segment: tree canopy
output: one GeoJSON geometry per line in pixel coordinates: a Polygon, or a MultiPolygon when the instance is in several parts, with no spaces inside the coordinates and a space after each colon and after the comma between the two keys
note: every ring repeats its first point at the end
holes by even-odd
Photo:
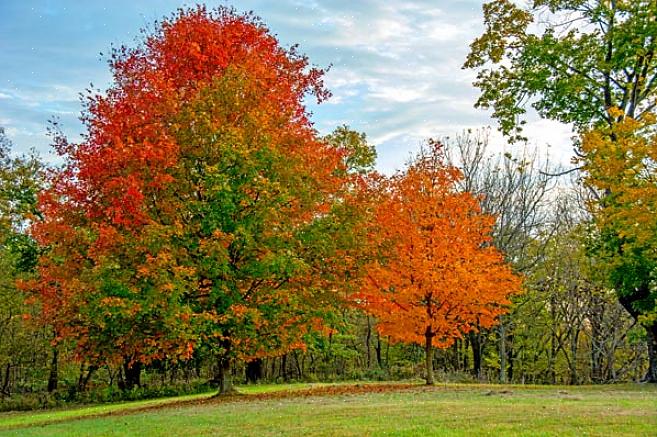
{"type": "Polygon", "coordinates": [[[572,124],[578,129],[605,124],[609,127],[616,119],[607,110],[616,106],[628,117],[637,118],[654,110],[657,93],[656,23],[657,5],[651,0],[534,0],[526,7],[518,6],[510,0],[492,0],[484,5],[484,33],[472,43],[464,68],[477,69],[478,75],[474,85],[482,91],[475,106],[493,109],[493,115],[499,122],[500,130],[512,139],[522,139],[523,119],[527,106],[532,106],[542,117],[572,124]]]}
{"type": "Polygon", "coordinates": [[[509,296],[520,291],[520,280],[504,262],[503,255],[490,245],[492,228],[495,218],[481,212],[477,199],[468,192],[457,192],[455,184],[462,177],[457,169],[446,165],[442,145],[434,142],[411,163],[406,171],[381,182],[381,194],[375,215],[376,231],[372,232],[374,246],[382,250],[382,256],[365,266],[366,272],[360,294],[355,295],[356,303],[379,319],[378,330],[396,340],[425,345],[427,357],[427,384],[433,384],[431,347],[447,347],[470,331],[489,327],[495,324],[498,316],[506,312],[509,296]]]}
{"type": "MultiPolygon", "coordinates": [[[[60,338],[73,340],[80,356],[93,362],[125,361],[129,367],[161,358],[188,358],[203,351],[217,357],[223,370],[236,358],[248,360],[303,347],[303,337],[309,330],[322,328],[321,314],[337,302],[329,257],[340,248],[335,237],[350,206],[346,195],[355,175],[345,171],[352,150],[323,141],[311,126],[302,99],[309,93],[321,101],[328,95],[321,82],[322,70],[308,67],[308,60],[293,49],[284,49],[257,18],[224,8],[212,11],[200,7],[181,11],[159,25],[140,47],[115,50],[110,63],[115,83],[106,93],[88,96],[84,118],[89,133],[85,141],[75,145],[59,137],[58,149],[68,162],[40,199],[44,220],[33,228],[41,244],[50,248],[40,264],[40,279],[34,286],[43,305],[46,320],[56,326],[60,338]]],[[[227,380],[221,391],[231,390],[227,380]]]]}

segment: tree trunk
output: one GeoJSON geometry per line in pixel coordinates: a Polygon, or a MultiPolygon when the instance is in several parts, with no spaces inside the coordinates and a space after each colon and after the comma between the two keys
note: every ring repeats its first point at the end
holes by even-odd
{"type": "Polygon", "coordinates": [[[284,381],[289,381],[289,377],[287,367],[287,354],[284,354],[281,358],[281,374],[284,381]]]}
{"type": "Polygon", "coordinates": [[[53,348],[53,355],[50,368],[47,389],[50,394],[52,392],[58,389],[58,349],[53,348]]]}
{"type": "Polygon", "coordinates": [[[382,353],[382,348],[380,335],[378,332],[377,334],[376,355],[379,368],[381,369],[383,368],[382,353]]]}
{"type": "Polygon", "coordinates": [[[500,338],[499,341],[499,350],[500,368],[499,379],[502,384],[507,383],[506,376],[507,376],[506,369],[507,365],[506,361],[507,357],[506,346],[506,331],[503,318],[500,318],[499,333],[500,338]]]}
{"type": "Polygon", "coordinates": [[[218,363],[219,373],[219,394],[222,395],[232,394],[236,391],[233,385],[232,375],[231,368],[231,362],[230,358],[220,358],[218,363]]]}
{"type": "Polygon", "coordinates": [[[600,296],[593,295],[591,301],[590,306],[591,310],[587,317],[589,321],[591,329],[591,348],[590,352],[591,362],[591,379],[593,383],[600,383],[604,381],[603,369],[604,347],[604,337],[602,333],[602,329],[604,313],[604,302],[600,296]]]}
{"type": "Polygon", "coordinates": [[[473,362],[472,373],[478,380],[481,376],[481,356],[482,350],[480,338],[480,333],[476,332],[470,331],[469,336],[473,352],[473,362]]]}
{"type": "Polygon", "coordinates": [[[570,385],[579,385],[579,379],[577,371],[577,360],[578,348],[579,328],[573,328],[572,330],[570,347],[571,351],[572,361],[569,362],[570,366],[570,385]]]}
{"type": "Polygon", "coordinates": [[[94,366],[90,366],[85,370],[85,366],[83,363],[80,368],[80,372],[78,380],[77,389],[78,393],[81,393],[85,391],[92,376],[97,369],[98,368],[94,366]]]}
{"type": "Polygon", "coordinates": [[[246,377],[248,381],[254,383],[259,381],[263,376],[263,363],[261,359],[256,359],[251,361],[246,364],[246,377]]]}
{"type": "Polygon", "coordinates": [[[367,317],[367,329],[366,334],[367,364],[368,371],[371,367],[371,344],[370,346],[371,340],[371,321],[369,315],[367,317]]]}
{"type": "MultiPolygon", "coordinates": [[[[644,378],[644,382],[653,383],[657,383],[657,322],[653,322],[650,326],[644,326],[646,333],[649,366],[646,374],[644,378]]],[[[647,298],[650,294],[650,288],[648,282],[644,281],[641,287],[639,287],[635,296],[630,296],[622,295],[618,297],[621,304],[636,321],[639,320],[641,313],[634,307],[634,303],[638,300],[647,298]]]]}
{"type": "Polygon", "coordinates": [[[433,357],[433,351],[432,340],[434,336],[430,329],[428,327],[425,336],[425,348],[426,370],[426,385],[434,385],[433,357]]]}
{"type": "Polygon", "coordinates": [[[298,380],[300,380],[303,378],[303,374],[302,365],[299,357],[299,353],[298,350],[294,350],[293,355],[295,360],[295,364],[297,372],[298,380]]]}
{"type": "Polygon", "coordinates": [[[647,373],[645,378],[644,378],[646,382],[653,383],[657,383],[657,323],[653,323],[651,327],[646,327],[648,348],[649,361],[649,365],[647,373]]]}
{"type": "Polygon", "coordinates": [[[516,358],[516,351],[515,353],[513,338],[514,340],[513,331],[509,336],[509,341],[507,351],[507,361],[508,365],[507,370],[507,381],[512,383],[514,374],[514,362],[516,358]]]}
{"type": "Polygon", "coordinates": [[[123,390],[131,390],[136,387],[141,387],[141,381],[140,381],[142,365],[139,361],[132,362],[129,358],[124,359],[123,367],[124,383],[123,390]]]}
{"type": "Polygon", "coordinates": [[[388,369],[390,365],[389,355],[390,345],[390,336],[388,336],[387,339],[386,349],[385,356],[385,367],[388,369]]]}
{"type": "Polygon", "coordinates": [[[12,367],[11,363],[7,363],[5,369],[4,379],[1,391],[2,396],[10,396],[11,394],[10,386],[11,374],[11,367],[12,367]]]}

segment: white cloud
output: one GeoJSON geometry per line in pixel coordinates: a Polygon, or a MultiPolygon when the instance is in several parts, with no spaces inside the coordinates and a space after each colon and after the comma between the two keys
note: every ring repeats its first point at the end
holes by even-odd
{"type": "MultiPolygon", "coordinates": [[[[380,168],[389,171],[402,164],[426,137],[452,135],[460,130],[494,124],[489,113],[472,108],[479,92],[471,86],[475,73],[461,69],[469,44],[482,30],[482,0],[410,0],[389,2],[372,0],[277,1],[241,0],[237,6],[242,10],[254,10],[286,46],[297,43],[313,64],[325,67],[333,63],[324,80],[334,97],[318,107],[309,102],[315,123],[322,132],[330,131],[335,125],[345,123],[366,132],[371,141],[379,146],[380,168]]],[[[116,6],[97,14],[98,5],[71,3],[70,10],[84,10],[84,14],[62,14],[50,21],[49,35],[54,32],[59,38],[42,39],[40,53],[16,49],[15,56],[22,57],[14,65],[27,65],[37,72],[37,80],[23,80],[28,71],[0,71],[0,97],[3,101],[0,115],[11,120],[11,127],[21,132],[29,131],[43,136],[46,120],[55,114],[61,115],[71,132],[83,129],[74,116],[79,110],[78,92],[83,91],[91,81],[101,86],[109,80],[106,62],[97,62],[98,47],[106,53],[111,43],[131,43],[138,27],[175,9],[179,0],[163,0],[157,3],[122,0],[116,0],[116,6]],[[93,26],[88,32],[76,26],[76,20],[97,25],[101,15],[106,27],[93,26]],[[90,17],[79,20],[85,13],[90,17]],[[79,33],[65,33],[72,29],[79,33]]],[[[541,146],[549,143],[563,162],[571,155],[568,127],[533,120],[527,128],[531,140],[541,146]]],[[[26,20],[24,28],[14,29],[12,39],[33,38],[35,25],[22,13],[19,17],[26,20]]],[[[29,140],[25,134],[16,138],[29,140]]]]}

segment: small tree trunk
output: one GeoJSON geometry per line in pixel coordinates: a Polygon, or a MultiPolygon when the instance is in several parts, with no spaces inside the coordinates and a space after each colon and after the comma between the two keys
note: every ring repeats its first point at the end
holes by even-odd
{"type": "Polygon", "coordinates": [[[507,377],[506,369],[507,365],[506,338],[506,331],[503,317],[501,317],[499,327],[499,349],[498,353],[500,364],[499,381],[503,384],[507,382],[506,375],[507,377]]]}
{"type": "Polygon", "coordinates": [[[248,381],[254,383],[262,379],[263,375],[263,361],[260,359],[256,359],[251,361],[246,364],[246,376],[248,381]]]}
{"type": "Polygon", "coordinates": [[[367,365],[367,369],[371,369],[371,344],[370,346],[371,340],[371,321],[369,315],[367,317],[367,328],[366,335],[367,365]]]}
{"type": "Polygon", "coordinates": [[[53,392],[53,391],[57,390],[58,384],[58,349],[53,348],[53,355],[50,368],[47,389],[49,393],[53,392]]]}
{"type": "Polygon", "coordinates": [[[287,367],[287,354],[284,354],[281,358],[281,374],[284,381],[289,381],[289,377],[287,367]]]}
{"type": "Polygon", "coordinates": [[[433,357],[433,351],[432,340],[434,335],[428,327],[425,336],[425,340],[426,378],[426,385],[434,385],[433,357]]]}
{"type": "Polygon", "coordinates": [[[390,364],[389,358],[390,342],[390,336],[388,336],[387,341],[385,356],[385,367],[388,368],[389,368],[390,364]]]}
{"type": "Polygon", "coordinates": [[[11,374],[11,367],[12,367],[11,363],[7,363],[5,369],[4,379],[1,391],[2,396],[10,396],[11,392],[10,388],[11,374]]]}
{"type": "Polygon", "coordinates": [[[131,390],[136,387],[141,387],[141,382],[140,380],[142,365],[140,362],[136,361],[131,363],[131,359],[125,357],[123,365],[124,386],[124,390],[131,390]]]}
{"type": "Polygon", "coordinates": [[[507,364],[508,362],[507,371],[507,382],[513,381],[514,371],[514,363],[516,355],[514,348],[513,338],[513,334],[510,334],[508,338],[509,338],[509,342],[507,352],[507,364]]]}
{"type": "Polygon", "coordinates": [[[382,353],[382,347],[380,335],[377,331],[377,334],[376,355],[378,365],[381,369],[383,368],[382,353]]]}
{"type": "Polygon", "coordinates": [[[604,337],[602,328],[604,312],[604,303],[600,297],[594,295],[590,304],[591,310],[587,317],[590,323],[591,329],[591,347],[590,351],[591,363],[591,379],[593,383],[600,383],[604,381],[603,370],[604,348],[604,337]]]}
{"type": "Polygon", "coordinates": [[[90,366],[85,369],[85,365],[83,363],[80,368],[80,374],[78,379],[77,390],[79,394],[85,391],[92,376],[97,368],[94,366],[90,366]]]}
{"type": "Polygon", "coordinates": [[[298,378],[300,381],[303,377],[303,373],[302,366],[299,356],[299,353],[296,349],[293,353],[298,378]]]}
{"type": "Polygon", "coordinates": [[[651,327],[646,327],[649,361],[649,365],[647,373],[645,379],[646,382],[651,383],[657,383],[657,323],[653,323],[651,327]]]}
{"type": "Polygon", "coordinates": [[[572,359],[570,363],[570,385],[575,385],[579,384],[579,379],[577,371],[577,360],[578,348],[579,328],[572,328],[570,347],[572,359]]]}

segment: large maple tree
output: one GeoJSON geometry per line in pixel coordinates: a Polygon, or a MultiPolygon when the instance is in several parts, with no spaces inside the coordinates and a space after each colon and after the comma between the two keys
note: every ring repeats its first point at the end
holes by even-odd
{"type": "Polygon", "coordinates": [[[211,353],[219,362],[222,392],[231,391],[230,366],[235,359],[247,360],[279,354],[302,345],[305,333],[321,327],[322,314],[335,306],[343,273],[332,260],[356,244],[353,239],[336,237],[347,232],[354,217],[349,196],[361,175],[347,170],[347,151],[319,138],[310,121],[302,100],[309,94],[321,101],[329,95],[321,80],[323,71],[309,66],[308,60],[293,47],[285,50],[257,18],[225,8],[209,11],[200,7],[182,10],[161,22],[139,47],[115,50],[109,63],[115,80],[106,93],[89,95],[83,117],[88,130],[85,141],[74,145],[59,137],[57,146],[67,163],[40,200],[45,219],[32,229],[41,244],[50,248],[40,262],[40,280],[31,284],[42,304],[45,321],[55,326],[60,338],[73,340],[79,355],[98,364],[123,361],[126,373],[156,358],[188,358],[197,351],[211,353]]]}
{"type": "Polygon", "coordinates": [[[379,203],[375,213],[376,226],[372,230],[370,243],[378,252],[378,258],[367,265],[361,289],[354,297],[356,304],[378,318],[378,329],[393,340],[424,345],[426,353],[427,384],[433,384],[433,347],[447,347],[465,333],[494,325],[499,315],[505,313],[510,295],[519,292],[521,281],[504,262],[502,254],[491,245],[491,232],[495,218],[481,212],[477,199],[468,192],[457,192],[455,184],[461,176],[458,169],[446,165],[441,144],[431,142],[429,147],[421,152],[405,171],[378,182],[379,203]]]}

